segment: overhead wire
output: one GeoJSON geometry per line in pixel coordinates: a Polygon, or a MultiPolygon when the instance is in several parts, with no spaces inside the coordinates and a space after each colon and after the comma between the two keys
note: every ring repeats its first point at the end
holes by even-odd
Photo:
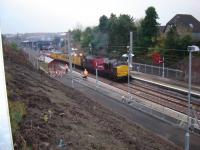
{"type": "MultiPolygon", "coordinates": [[[[155,50],[159,50],[174,51],[186,52],[189,50],[185,49],[177,49],[173,48],[175,49],[162,48],[148,47],[133,46],[133,49],[140,49],[153,50],[154,49],[155,50]]],[[[126,48],[127,50],[127,46],[130,46],[128,45],[108,45],[104,46],[99,46],[102,48],[126,48]]],[[[86,46],[82,48],[90,48],[97,49],[97,47],[90,47],[86,46]]]]}

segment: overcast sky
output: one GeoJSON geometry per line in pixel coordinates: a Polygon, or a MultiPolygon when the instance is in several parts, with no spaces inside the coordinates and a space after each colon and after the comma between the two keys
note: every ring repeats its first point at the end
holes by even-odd
{"type": "Polygon", "coordinates": [[[200,7],[199,0],[1,0],[0,5],[0,12],[1,16],[0,20],[1,28],[3,33],[14,33],[37,32],[60,32],[67,31],[81,25],[84,27],[89,26],[94,26],[98,25],[99,17],[105,15],[109,17],[112,12],[117,15],[122,14],[130,14],[133,18],[138,19],[145,16],[145,10],[150,6],[154,6],[158,14],[160,19],[158,21],[162,25],[166,24],[175,14],[191,14],[200,21],[200,7]]]}

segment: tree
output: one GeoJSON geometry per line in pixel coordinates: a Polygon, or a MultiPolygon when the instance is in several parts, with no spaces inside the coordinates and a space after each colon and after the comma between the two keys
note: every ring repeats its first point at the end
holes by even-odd
{"type": "Polygon", "coordinates": [[[142,26],[141,25],[141,24],[144,19],[145,18],[140,18],[135,20],[135,25],[137,29],[142,26]]]}
{"type": "Polygon", "coordinates": [[[187,35],[182,36],[182,37],[179,35],[177,31],[176,26],[172,26],[169,31],[169,33],[168,31],[166,36],[165,43],[165,48],[170,49],[179,49],[186,50],[188,45],[190,45],[192,43],[192,39],[190,35],[189,34],[187,35]]]}
{"type": "Polygon", "coordinates": [[[141,27],[138,34],[139,38],[138,39],[139,41],[138,42],[139,46],[144,47],[151,47],[155,45],[157,36],[158,34],[158,27],[159,23],[157,22],[158,16],[158,15],[154,7],[150,7],[145,11],[146,15],[144,19],[144,20],[141,21],[141,27]]]}
{"type": "Polygon", "coordinates": [[[135,27],[133,18],[132,17],[128,15],[123,14],[119,16],[118,21],[118,35],[119,33],[118,42],[121,43],[123,45],[128,45],[129,42],[130,44],[130,31],[136,31],[136,27],[135,27]]]}
{"type": "Polygon", "coordinates": [[[176,28],[176,26],[172,26],[168,32],[167,31],[165,42],[165,48],[170,49],[175,49],[177,46],[178,38],[178,34],[176,28]]]}
{"type": "Polygon", "coordinates": [[[88,27],[82,32],[79,30],[74,30],[73,33],[73,37],[74,41],[80,41],[82,47],[88,47],[89,44],[91,44],[93,48],[93,50],[96,49],[98,50],[101,49],[101,51],[107,49],[107,45],[108,46],[122,45],[125,46],[129,44],[129,37],[130,31],[135,31],[136,29],[134,22],[134,19],[130,16],[125,14],[121,14],[118,18],[116,15],[112,14],[111,14],[110,18],[104,15],[99,18],[99,25],[93,28],[88,27]]]}
{"type": "Polygon", "coordinates": [[[178,40],[178,43],[177,48],[184,50],[185,50],[188,48],[186,47],[192,44],[192,39],[190,35],[186,35],[184,36],[178,40]]]}
{"type": "Polygon", "coordinates": [[[92,31],[93,33],[92,28],[89,27],[88,26],[82,34],[81,37],[80,41],[81,39],[81,46],[84,47],[88,47],[88,46],[91,42],[93,38],[93,36],[92,31]]]}
{"type": "Polygon", "coordinates": [[[192,44],[192,39],[190,35],[187,35],[183,36],[181,39],[180,37],[177,44],[177,48],[181,50],[182,50],[182,51],[178,53],[179,58],[181,59],[188,55],[187,47],[192,44]]]}
{"type": "Polygon", "coordinates": [[[192,43],[192,39],[190,35],[185,35],[182,37],[181,38],[177,31],[176,26],[172,26],[166,36],[165,43],[165,48],[164,55],[166,56],[166,60],[168,60],[168,65],[170,65],[174,64],[180,60],[189,53],[187,51],[187,46],[191,44],[192,43]]]}
{"type": "Polygon", "coordinates": [[[118,19],[115,14],[111,14],[109,20],[109,26],[108,24],[109,32],[108,30],[109,38],[109,45],[114,45],[116,40],[117,25],[118,19]]]}
{"type": "Polygon", "coordinates": [[[100,17],[99,21],[99,25],[98,26],[100,31],[103,32],[107,32],[108,31],[108,27],[109,21],[107,17],[107,16],[104,15],[100,17]]]}
{"type": "Polygon", "coordinates": [[[76,42],[80,42],[81,40],[81,35],[82,33],[80,29],[76,29],[72,31],[73,40],[76,42]]]}
{"type": "Polygon", "coordinates": [[[121,14],[119,17],[115,17],[117,16],[113,14],[112,13],[109,19],[109,44],[112,45],[128,45],[129,41],[129,37],[130,31],[135,31],[136,29],[135,25],[134,24],[134,19],[130,16],[125,14],[121,14]]]}
{"type": "MultiPolygon", "coordinates": [[[[135,31],[136,29],[135,25],[134,24],[134,19],[130,16],[125,14],[121,14],[118,18],[115,14],[111,14],[109,19],[108,17],[104,15],[99,18],[99,24],[98,26],[93,28],[92,35],[93,38],[91,42],[93,48],[100,49],[104,49],[104,51],[107,46],[112,46],[121,45],[125,46],[129,44],[129,35],[130,31],[135,31]]],[[[114,50],[111,47],[110,50],[114,50]]],[[[116,49],[116,48],[114,49],[115,51],[116,49]]]]}

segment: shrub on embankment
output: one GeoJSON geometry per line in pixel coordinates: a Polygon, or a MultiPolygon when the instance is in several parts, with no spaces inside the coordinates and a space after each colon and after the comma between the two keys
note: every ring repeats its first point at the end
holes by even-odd
{"type": "Polygon", "coordinates": [[[23,116],[26,114],[26,110],[25,105],[24,103],[19,101],[15,101],[9,100],[9,109],[10,119],[12,131],[12,134],[15,136],[18,129],[19,129],[19,125],[22,120],[23,120],[23,116]]]}

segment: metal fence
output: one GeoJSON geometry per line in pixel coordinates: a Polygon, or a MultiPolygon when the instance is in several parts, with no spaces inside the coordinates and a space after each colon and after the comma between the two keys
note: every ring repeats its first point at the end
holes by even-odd
{"type": "MultiPolygon", "coordinates": [[[[134,63],[132,64],[133,66],[133,70],[140,72],[154,75],[161,76],[163,75],[163,67],[156,66],[144,64],[138,63],[134,63]]],[[[164,71],[164,77],[178,80],[183,80],[185,76],[185,73],[183,71],[176,69],[166,68],[165,66],[164,71]]]]}
{"type": "MultiPolygon", "coordinates": [[[[150,74],[158,76],[162,76],[163,74],[163,67],[161,66],[155,66],[146,64],[136,63],[132,63],[133,69],[135,71],[141,72],[143,73],[150,74]]],[[[169,68],[165,67],[164,70],[164,77],[167,78],[173,79],[176,80],[184,81],[188,81],[188,72],[186,71],[184,71],[176,69],[169,68]]],[[[200,74],[195,72],[193,72],[192,75],[192,82],[195,83],[199,84],[200,82],[200,74]]]]}

